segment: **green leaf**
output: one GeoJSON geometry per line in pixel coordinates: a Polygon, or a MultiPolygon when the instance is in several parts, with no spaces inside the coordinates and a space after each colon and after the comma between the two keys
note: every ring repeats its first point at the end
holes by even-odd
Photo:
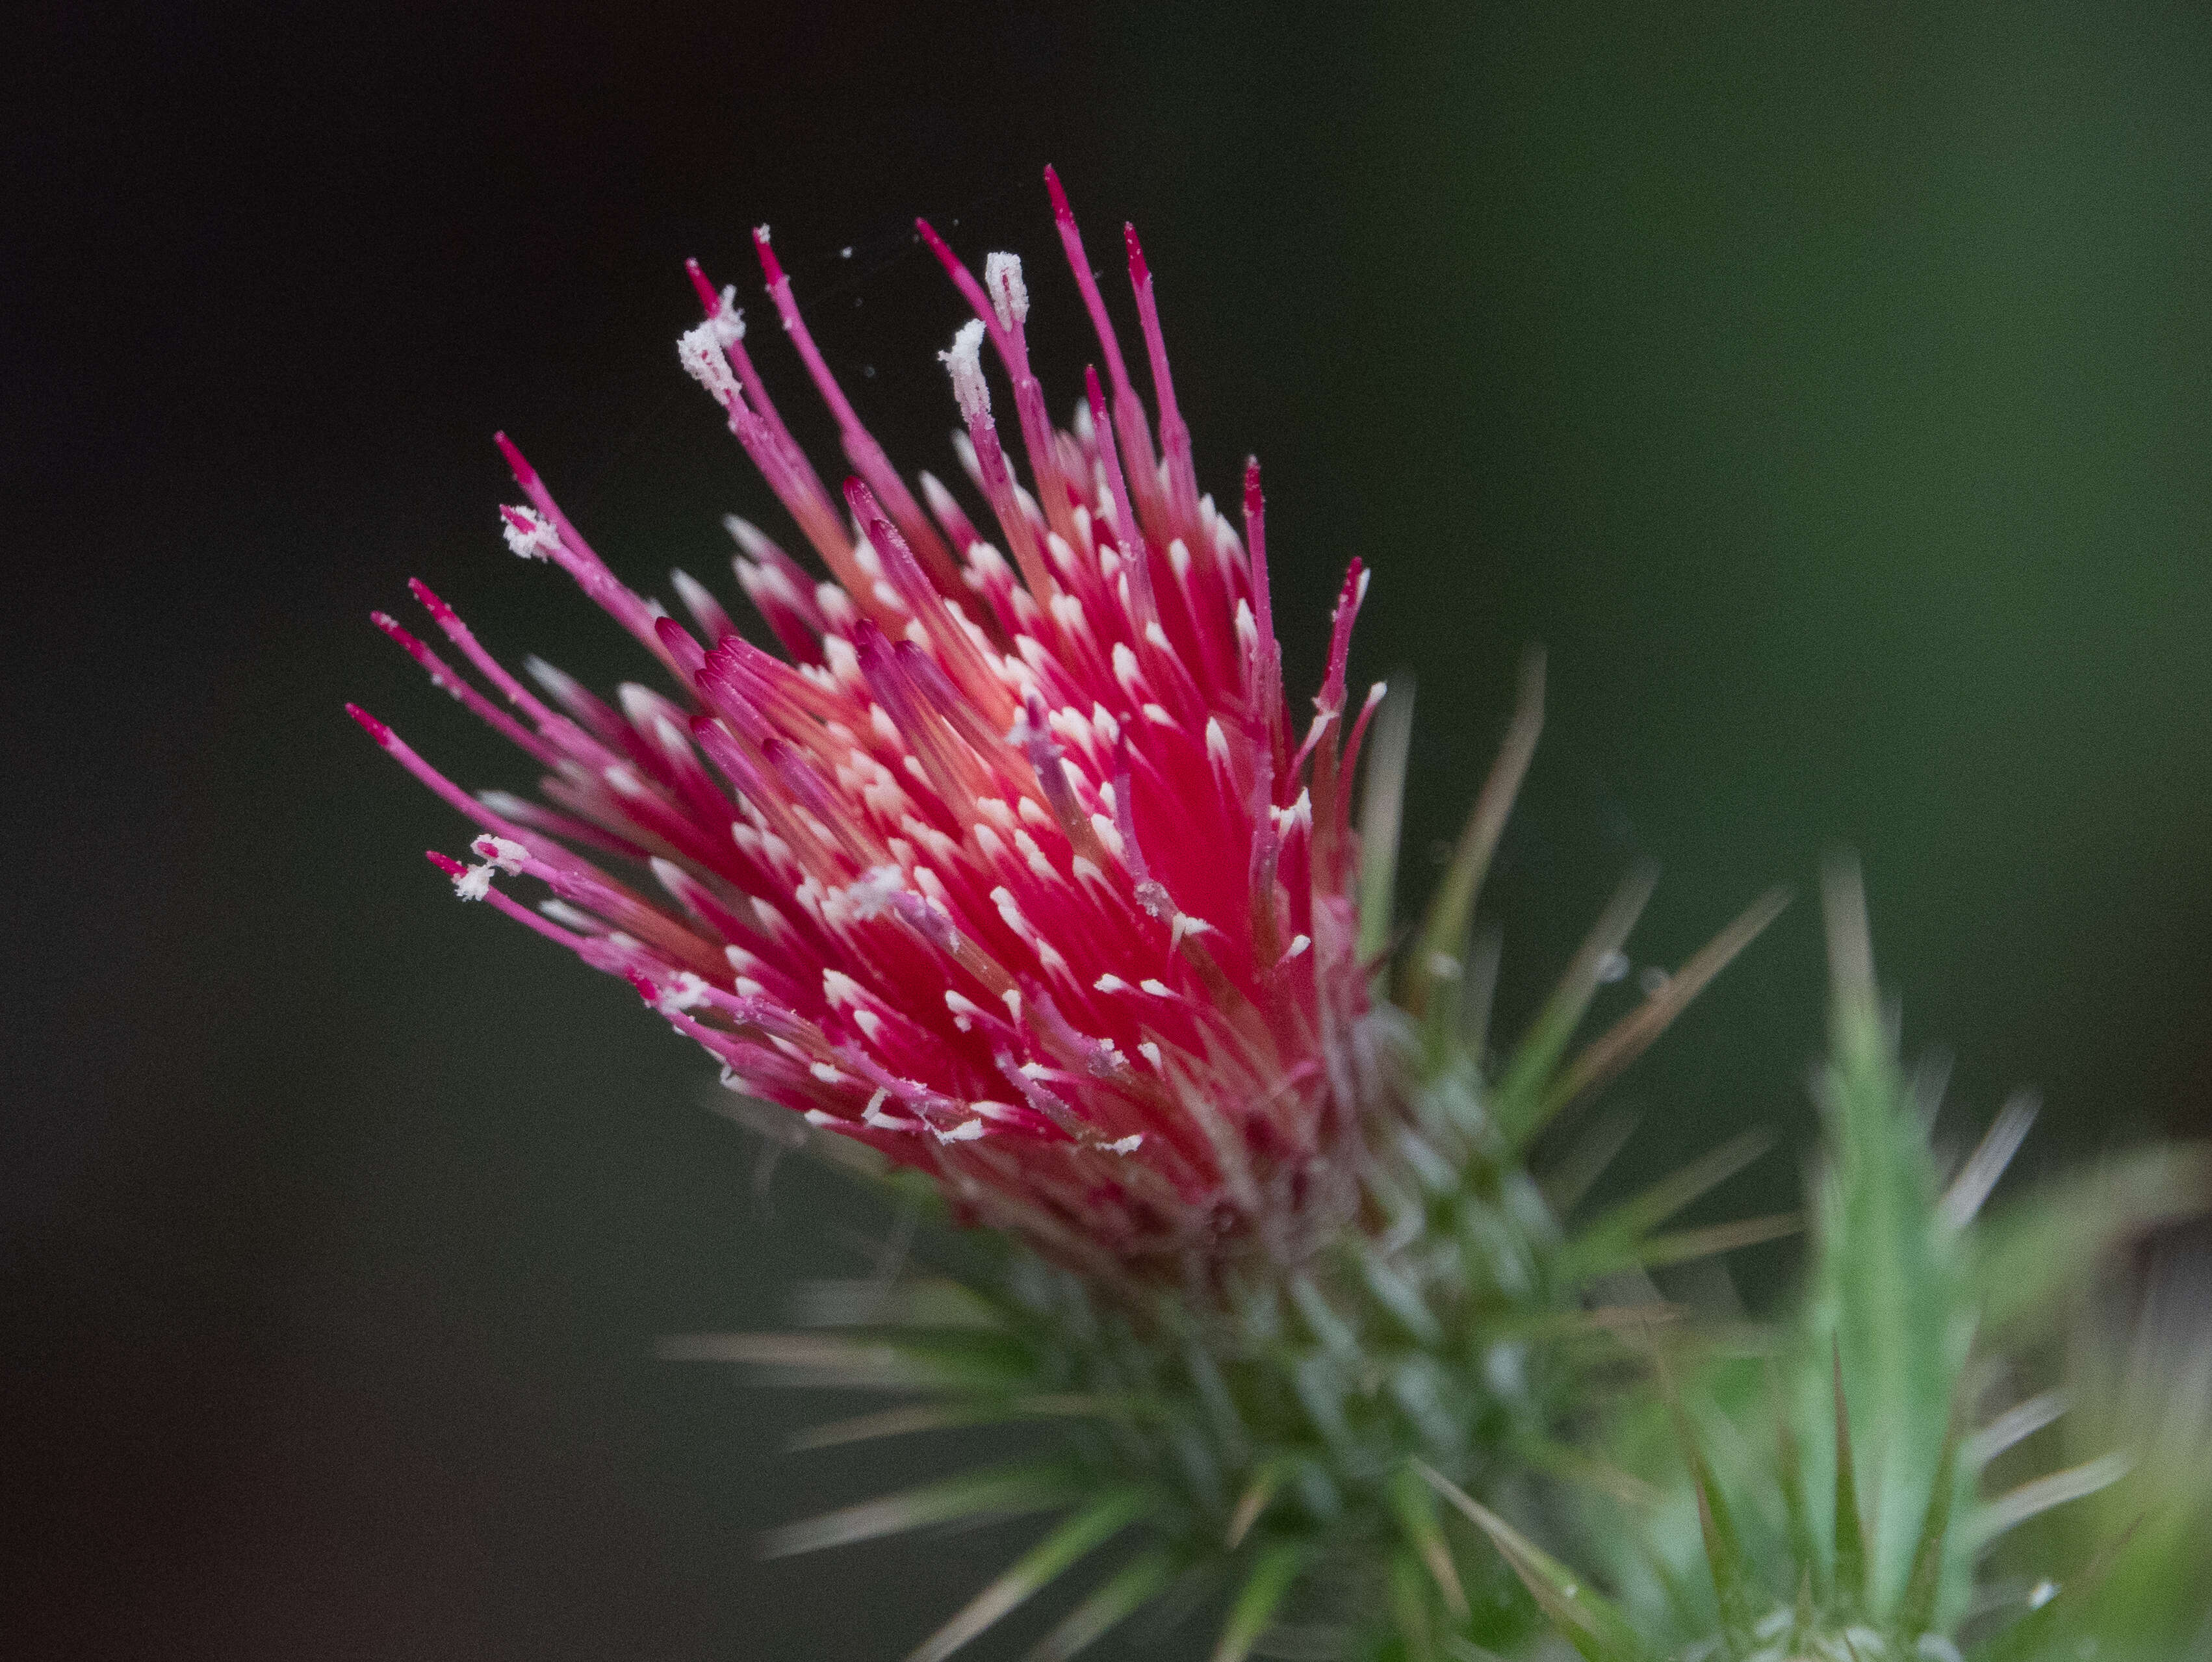
{"type": "Polygon", "coordinates": [[[1543,725],[1544,666],[1541,652],[1532,652],[1523,659],[1516,708],[1496,761],[1476,800],[1443,879],[1433,900],[1404,977],[1404,1008],[1417,1020],[1435,1028],[1441,1011],[1433,1010],[1440,980],[1455,985],[1462,972],[1475,900],[1537,743],[1543,725]]]}
{"type": "Polygon", "coordinates": [[[1210,1662],[1243,1662],[1310,1560],[1313,1549],[1300,1541],[1279,1541],[1263,1550],[1233,1602],[1210,1662]]]}
{"type": "Polygon", "coordinates": [[[989,1331],[1004,1331],[1004,1316],[991,1302],[962,1283],[948,1277],[909,1276],[886,1282],[873,1278],[806,1280],[793,1290],[793,1318],[803,1328],[947,1329],[989,1331]]]}
{"type": "Polygon", "coordinates": [[[1231,1550],[1238,1546],[1296,1464],[1295,1456],[1279,1455],[1266,1462],[1256,1470],[1234,1509],[1224,1543],[1231,1550]]]}
{"type": "Polygon", "coordinates": [[[1660,1381],[1681,1452],[1688,1467],[1697,1500],[1700,1529],[1714,1587],[1723,1643],[1731,1656],[1741,1656],[1753,1641],[1753,1616],[1746,1557],[1727,1501],[1715,1480],[1700,1441],[1669,1376],[1662,1353],[1656,1353],[1660,1381]]]}
{"type": "Polygon", "coordinates": [[[1644,1237],[1630,1249],[1630,1261],[1646,1270],[1698,1260],[1797,1234],[1803,1229],[1802,1214],[1790,1212],[1747,1218],[1644,1237]]]}
{"type": "Polygon", "coordinates": [[[1627,1507],[1645,1512],[1661,1506],[1665,1497],[1657,1487],[1623,1468],[1581,1447],[1539,1437],[1517,1445],[1517,1451],[1533,1469],[1627,1507]]]}
{"type": "Polygon", "coordinates": [[[1914,1639],[1931,1629],[1943,1583],[1950,1519],[1956,1488],[1959,1450],[1962,1435],[1961,1414],[1954,1410],[1931,1486],[1926,1514],[1914,1552],[1911,1574],[1894,1620],[1899,1632],[1914,1639]]]}
{"type": "Polygon", "coordinates": [[[986,1514],[1008,1514],[1060,1507],[1079,1496],[1083,1485],[1069,1469],[1055,1464],[1023,1464],[963,1473],[912,1489],[842,1508],[769,1532],[763,1540],[763,1556],[777,1557],[872,1539],[917,1528],[986,1514]]]}
{"type": "Polygon", "coordinates": [[[942,1662],[1118,1532],[1144,1514],[1152,1502],[1147,1492],[1132,1487],[1111,1490],[1066,1520],[987,1587],[911,1654],[907,1662],[942,1662]]]}
{"type": "Polygon", "coordinates": [[[1772,1146],[1772,1133],[1760,1130],[1742,1133],[1652,1185],[1641,1193],[1603,1213],[1577,1230],[1564,1252],[1564,1273],[1571,1277],[1595,1275],[1641,1261],[1640,1255],[1650,1230],[1753,1162],[1772,1146]]]}
{"type": "Polygon", "coordinates": [[[1358,889],[1358,961],[1376,962],[1390,946],[1405,785],[1415,700],[1414,682],[1410,674],[1392,676],[1370,741],[1358,830],[1361,860],[1358,889]]]}
{"type": "Polygon", "coordinates": [[[802,1452],[950,1428],[1002,1423],[1042,1418],[1113,1418],[1135,1416],[1146,1405],[1141,1399],[1119,1397],[1042,1395],[1014,1398],[950,1398],[911,1404],[809,1428],[793,1435],[785,1445],[791,1452],[802,1452]]]}
{"type": "Polygon", "coordinates": [[[1032,1381],[1036,1363],[1023,1347],[1000,1336],[983,1333],[892,1338],[816,1332],[735,1332],[672,1336],[657,1342],[654,1354],[665,1360],[724,1362],[748,1367],[763,1384],[805,1388],[883,1390],[1020,1390],[1032,1381]]]}
{"type": "Polygon", "coordinates": [[[1802,1452],[1771,1366],[1766,1374],[1772,1408],[1776,1441],[1778,1484],[1784,1501],[1786,1537],[1793,1563],[1799,1572],[1801,1604],[1823,1591],[1820,1557],[1814,1542],[1806,1495],[1802,1452]]]}
{"type": "Polygon", "coordinates": [[[1834,1584],[1837,1596],[1849,1613],[1857,1613],[1866,1608],[1868,1560],[1861,1510],[1856,1492],[1856,1465],[1839,1347],[1832,1351],[1835,1433],[1834,1584]]]}
{"type": "Polygon", "coordinates": [[[1587,1046],[1546,1089],[1536,1115],[1537,1125],[1547,1123],[1571,1102],[1608,1083],[1643,1052],[1706,986],[1785,908],[1792,897],[1787,888],[1772,888],[1688,960],[1639,1006],[1587,1046]]]}
{"type": "Polygon", "coordinates": [[[1436,1493],[1410,1465],[1393,1472],[1387,1489],[1389,1505],[1401,1532],[1433,1580],[1455,1618],[1464,1623],[1469,1613],[1468,1604],[1437,1514],[1436,1493]]]}
{"type": "Polygon", "coordinates": [[[1638,1662],[1647,1654],[1629,1624],[1610,1602],[1583,1585],[1579,1579],[1496,1515],[1425,1463],[1415,1460],[1413,1468],[1486,1535],[1559,1632],[1588,1662],[1638,1662]]]}
{"type": "Polygon", "coordinates": [[[1392,1625],[1398,1637],[1404,1662],[1434,1662],[1435,1653],[1427,1591],[1431,1579],[1417,1556],[1402,1550],[1390,1555],[1388,1583],[1392,1625]]]}
{"type": "Polygon", "coordinates": [[[2035,1119],[2039,1104],[2033,1093],[2016,1091],[1996,1116],[1978,1145],[1945,1189],[1940,1207],[1943,1225],[1954,1231],[1963,1229],[1972,1222],[2024,1141],[2035,1119]]]}
{"type": "Polygon", "coordinates": [[[2018,1526],[2058,1506],[2085,1498],[2114,1484],[2129,1475],[2135,1463],[2125,1453],[2113,1452],[2069,1468],[2025,1482],[1984,1506],[1976,1515],[1971,1539],[1978,1549],[2018,1526]]]}
{"type": "Polygon", "coordinates": [[[1172,1563],[1164,1550],[1154,1550],[1131,1562],[1103,1586],[1089,1595],[1030,1651],[1027,1662],[1066,1662],[1165,1590],[1172,1575],[1172,1563]]]}
{"type": "Polygon", "coordinates": [[[1552,1077],[1600,985],[1604,964],[1624,946],[1656,884],[1658,869],[1648,861],[1634,865],[1577,951],[1552,995],[1517,1046],[1492,1094],[1493,1111],[1510,1144],[1519,1148],[1540,1128],[1552,1077]]]}
{"type": "Polygon", "coordinates": [[[1820,1079],[1824,1164],[1816,1186],[1801,1392],[1806,1410],[1818,1413],[1814,1359],[1825,1352],[1859,1436],[1861,1493],[1871,1507],[1864,1533],[1864,1609],[1875,1617],[1893,1611],[1911,1575],[1915,1538],[1924,1520],[1978,1318],[1977,1302],[1965,1268],[1967,1237],[1945,1224],[1926,1126],[1935,1105],[1915,1093],[1880,1009],[1863,892],[1856,866],[1840,858],[1828,864],[1823,886],[1832,986],[1831,1058],[1820,1079]]]}

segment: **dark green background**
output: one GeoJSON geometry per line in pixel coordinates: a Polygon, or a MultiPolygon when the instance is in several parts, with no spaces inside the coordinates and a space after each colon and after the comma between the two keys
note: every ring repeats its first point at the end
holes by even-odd
{"type": "MultiPolygon", "coordinates": [[[[1025,252],[1055,405],[1077,388],[1084,347],[1035,172],[1060,164],[1105,264],[1122,215],[1144,228],[1207,483],[1261,454],[1292,682],[1311,684],[1336,573],[1355,552],[1378,567],[1356,667],[1420,677],[1408,890],[1487,765],[1523,644],[1550,649],[1553,723],[1492,894],[1507,941],[1506,1016],[1524,1012],[1632,856],[1667,868],[1637,955],[1671,962],[1771,880],[1808,881],[1825,847],[1863,851],[1882,962],[1913,1043],[1954,1045],[1960,1136],[2021,1082],[2050,1102],[2029,1166],[2205,1121],[2212,878],[2212,567],[2205,556],[2212,25],[2185,6],[896,9],[146,6],[37,21],[11,56],[0,449],[12,547],[6,759],[11,986],[0,1125],[6,1623],[32,1656],[874,1658],[899,1653],[981,1580],[1004,1531],[759,1566],[751,1531],[893,1481],[919,1452],[777,1453],[808,1408],[647,1359],[656,1333],[769,1322],[791,1273],[849,1271],[877,1218],[817,1174],[779,1174],[771,1216],[750,1198],[755,1149],[708,1112],[706,1069],[611,985],[446,896],[416,851],[462,835],[338,715],[357,696],[473,780],[526,780],[361,621],[423,575],[511,657],[532,649],[604,685],[640,668],[611,625],[496,542],[495,425],[515,431],[617,568],[649,587],[670,563],[722,573],[720,512],[773,509],[668,348],[691,314],[676,262],[693,252],[751,292],[743,228],[769,220],[830,357],[896,457],[943,469],[951,410],[935,360],[960,308],[903,227],[926,211],[968,252],[1025,252]]],[[[1750,1121],[1808,1130],[1801,1079],[1820,1036],[1817,927],[1801,902],[1620,1093],[1645,1114],[1628,1163],[1650,1173],[1750,1121]]],[[[1778,1156],[1716,1204],[1763,1205],[1792,1181],[1778,1156]]],[[[810,403],[775,340],[763,349],[789,409],[810,403]]]]}

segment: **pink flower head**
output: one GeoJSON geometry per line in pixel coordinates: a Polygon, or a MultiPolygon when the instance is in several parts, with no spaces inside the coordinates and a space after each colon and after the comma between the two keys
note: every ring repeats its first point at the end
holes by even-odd
{"type": "Polygon", "coordinates": [[[1160,1274],[1254,1241],[1283,1251],[1340,1212],[1352,1181],[1344,1149],[1367,1110],[1366,968],[1357,958],[1349,779],[1373,694],[1346,731],[1348,637],[1367,579],[1356,561],[1343,585],[1314,719],[1303,736],[1290,729],[1272,620],[1257,464],[1244,474],[1242,535],[1199,491],[1158,322],[1153,282],[1133,229],[1126,247],[1157,406],[1157,426],[1133,385],[1057,178],[1046,172],[1060,237],[1103,358],[1067,428],[1052,426],[1024,343],[1030,296],[1018,260],[993,253],[980,282],[925,222],[918,229],[976,313],[943,354],[965,430],[960,459],[989,513],[975,517],[927,472],[916,496],[862,425],[813,342],[763,227],[755,240],[780,321],[838,423],[853,476],[833,498],[776,412],[731,298],[692,269],[707,313],[678,349],[834,580],[818,581],[761,531],[733,519],[738,581],[788,657],[747,641],[703,585],[673,574],[690,626],[625,585],[588,546],[519,451],[500,438],[527,504],[502,510],[513,550],[559,565],[659,659],[672,693],[625,683],[612,705],[534,660],[535,692],[495,661],[455,614],[418,581],[411,587],[477,682],[386,616],[375,619],[443,687],[542,766],[541,802],[460,790],[378,720],[353,712],[381,746],[481,828],[476,866],[432,854],[459,889],[634,985],[654,1010],[722,1061],[726,1083],[933,1175],[963,1216],[1015,1229],[1055,1259],[1104,1274],[1160,1274]],[[1018,447],[1001,438],[983,347],[1010,383],[1018,447]],[[526,876],[551,892],[533,911],[502,892],[495,876],[526,876]]]}

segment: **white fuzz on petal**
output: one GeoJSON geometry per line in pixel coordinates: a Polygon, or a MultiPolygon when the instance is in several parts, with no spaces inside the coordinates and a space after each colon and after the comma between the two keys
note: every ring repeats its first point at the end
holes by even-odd
{"type": "Polygon", "coordinates": [[[993,252],[987,257],[984,282],[1003,327],[1011,328],[1026,319],[1030,306],[1019,258],[1011,252],[993,252]]]}
{"type": "Polygon", "coordinates": [[[488,834],[477,837],[471,845],[472,852],[488,863],[509,875],[520,874],[531,856],[527,848],[514,840],[495,835],[488,834]]]}
{"type": "Polygon", "coordinates": [[[897,865],[886,864],[872,867],[845,889],[845,896],[855,919],[869,919],[878,915],[907,887],[904,874],[897,865]]]}
{"type": "Polygon", "coordinates": [[[736,285],[726,285],[721,292],[721,306],[710,322],[718,342],[725,348],[743,341],[745,337],[745,328],[742,312],[734,303],[736,285]]]}
{"type": "Polygon", "coordinates": [[[664,990],[656,1007],[665,1015],[687,1011],[708,1001],[708,985],[702,977],[687,971],[679,974],[673,986],[664,990]]]}
{"type": "Polygon", "coordinates": [[[548,520],[532,508],[517,506],[506,509],[503,518],[503,532],[510,550],[519,557],[548,561],[559,547],[558,533],[548,520]]]}
{"type": "Polygon", "coordinates": [[[981,320],[971,319],[957,332],[951,349],[939,355],[949,371],[955,396],[964,419],[973,425],[988,421],[990,408],[989,394],[979,358],[986,329],[981,320]]]}
{"type": "Polygon", "coordinates": [[[717,320],[708,320],[686,331],[678,341],[678,354],[684,368],[714,396],[726,410],[736,409],[741,400],[738,384],[726,359],[717,320]]]}

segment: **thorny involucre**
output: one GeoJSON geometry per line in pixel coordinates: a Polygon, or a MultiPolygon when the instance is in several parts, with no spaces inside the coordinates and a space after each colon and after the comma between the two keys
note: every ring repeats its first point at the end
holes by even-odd
{"type": "Polygon", "coordinates": [[[853,476],[832,496],[775,410],[732,299],[691,268],[708,314],[678,351],[835,580],[817,583],[763,532],[733,519],[738,581],[789,657],[747,642],[703,585],[673,574],[690,627],[629,588],[594,554],[518,450],[500,439],[528,505],[504,509],[510,547],[560,567],[658,658],[678,696],[627,683],[612,706],[533,659],[533,693],[423,584],[410,586],[489,695],[388,616],[375,621],[447,689],[544,767],[541,802],[462,791],[379,720],[353,712],[381,746],[482,828],[475,867],[433,853],[459,889],[634,985],[654,1009],[723,1062],[726,1082],[933,1175],[963,1216],[1014,1230],[1049,1257],[1106,1281],[1186,1277],[1240,1251],[1293,1256],[1340,1221],[1353,1199],[1347,1146],[1384,1100],[1358,942],[1349,781],[1378,687],[1347,723],[1346,656],[1366,578],[1355,560],[1337,605],[1324,682],[1303,736],[1290,725],[1273,624],[1257,464],[1245,471],[1242,536],[1198,489],[1143,252],[1127,231],[1128,266],[1153,386],[1158,428],[1133,384],[1060,184],[1047,170],[1060,235],[1104,361],[1066,429],[1052,426],[1024,343],[1029,298],[1019,260],[994,252],[979,282],[925,222],[919,229],[975,313],[943,355],[966,431],[959,458],[992,516],[988,538],[938,479],[920,474],[921,500],[862,426],[810,335],[763,227],[754,239],[781,325],[839,424],[853,476]],[[1011,385],[1026,484],[1001,440],[982,357],[986,340],[1011,385]],[[532,878],[553,892],[534,912],[493,886],[495,873],[532,878]]]}

